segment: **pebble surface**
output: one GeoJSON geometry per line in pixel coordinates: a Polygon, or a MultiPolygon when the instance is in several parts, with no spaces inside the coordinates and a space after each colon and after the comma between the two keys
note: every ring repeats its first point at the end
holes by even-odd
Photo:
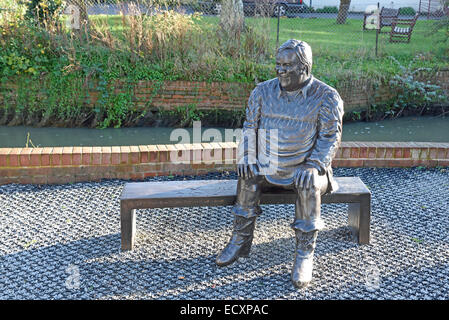
{"type": "MultiPolygon", "coordinates": [[[[347,204],[322,204],[322,215],[327,227],[318,235],[312,284],[307,289],[295,290],[290,280],[294,249],[294,233],[290,227],[294,214],[294,205],[262,205],[263,214],[257,221],[251,256],[223,269],[214,265],[216,256],[228,241],[232,230],[231,207],[168,208],[137,211],[137,232],[135,249],[130,252],[120,252],[120,211],[119,198],[126,180],[111,180],[95,183],[81,183],[61,185],[23,185],[13,184],[0,186],[0,299],[316,299],[449,299],[449,169],[416,169],[335,168],[334,176],[359,176],[372,192],[371,244],[359,245],[352,242],[347,224],[347,204]]],[[[211,174],[199,177],[158,177],[145,180],[152,181],[195,179],[237,179],[235,172],[211,174]]]]}

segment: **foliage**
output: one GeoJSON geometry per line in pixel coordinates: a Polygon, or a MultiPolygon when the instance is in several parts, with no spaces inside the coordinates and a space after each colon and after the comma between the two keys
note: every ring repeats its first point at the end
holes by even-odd
{"type": "Polygon", "coordinates": [[[11,16],[11,18],[0,26],[0,43],[2,46],[2,51],[0,57],[0,76],[4,78],[9,76],[23,74],[38,75],[39,73],[48,71],[49,65],[49,56],[51,48],[48,45],[48,34],[36,26],[27,23],[19,17],[15,16],[11,16]]]}
{"type": "MultiPolygon", "coordinates": [[[[425,75],[427,79],[434,73],[430,68],[417,67],[413,65],[422,59],[422,55],[418,55],[405,66],[394,57],[389,57],[392,62],[399,67],[399,71],[383,82],[384,84],[389,86],[389,92],[394,95],[388,101],[381,103],[371,103],[371,105],[366,111],[355,111],[345,114],[345,120],[364,120],[368,121],[377,120],[382,120],[386,118],[396,118],[400,116],[445,113],[445,109],[449,106],[449,100],[446,94],[442,90],[440,86],[432,84],[428,81],[419,80],[425,75]]],[[[372,88],[377,95],[371,99],[374,101],[378,94],[377,85],[372,88]]]]}
{"type": "Polygon", "coordinates": [[[180,124],[178,124],[182,127],[190,127],[192,126],[194,121],[200,121],[204,113],[196,108],[198,107],[194,104],[189,104],[189,105],[181,107],[177,107],[174,112],[176,114],[180,117],[180,124]]]}
{"type": "Polygon", "coordinates": [[[315,9],[315,12],[318,13],[338,13],[339,10],[338,7],[334,6],[325,6],[322,8],[315,9]]]}
{"type": "Polygon", "coordinates": [[[416,13],[416,12],[413,7],[402,7],[400,8],[399,9],[399,15],[415,15],[416,13]]]}
{"type": "Polygon", "coordinates": [[[0,0],[0,22],[3,22],[2,23],[10,17],[12,12],[16,17],[23,17],[26,12],[26,5],[20,1],[16,0],[0,0]]]}
{"type": "MultiPolygon", "coordinates": [[[[396,109],[404,110],[406,108],[427,108],[434,104],[440,104],[447,100],[447,98],[442,90],[440,86],[431,84],[429,81],[425,82],[419,81],[417,78],[421,72],[430,72],[431,70],[427,68],[413,68],[414,62],[421,57],[418,55],[409,63],[407,67],[404,66],[393,57],[389,57],[400,67],[400,72],[392,77],[392,78],[389,82],[393,91],[397,92],[393,106],[396,109]]],[[[394,114],[394,110],[390,111],[394,114]]]]}
{"type": "Polygon", "coordinates": [[[37,20],[42,21],[47,18],[51,17],[55,17],[62,8],[63,2],[62,0],[24,0],[25,5],[26,3],[27,9],[26,16],[37,20]]]}
{"type": "MultiPolygon", "coordinates": [[[[3,84],[13,83],[14,87],[0,91],[0,124],[16,125],[21,124],[67,126],[89,125],[101,128],[126,126],[134,124],[144,117],[146,112],[136,108],[133,90],[137,80],[156,80],[153,97],[164,80],[176,80],[187,77],[205,80],[246,82],[250,79],[255,79],[261,68],[258,64],[266,53],[268,37],[259,35],[260,31],[250,28],[243,33],[236,57],[237,63],[232,62],[232,57],[222,55],[219,48],[210,44],[216,42],[216,27],[203,24],[201,29],[197,21],[200,16],[179,14],[173,10],[166,10],[152,16],[142,15],[122,15],[119,20],[122,28],[130,31],[116,35],[107,21],[92,19],[88,37],[74,37],[60,19],[45,19],[39,24],[11,15],[0,24],[0,43],[4,49],[0,54],[0,77],[3,84]],[[119,88],[114,87],[118,79],[127,79],[119,88]],[[89,96],[89,92],[94,92],[95,96],[89,96]]],[[[185,110],[181,108],[176,113],[183,114],[180,124],[185,125],[194,120],[199,120],[202,113],[189,105],[185,110]]]]}
{"type": "MultiPolygon", "coordinates": [[[[431,84],[430,81],[422,81],[423,76],[428,80],[434,73],[434,69],[423,67],[417,67],[416,64],[423,59],[427,59],[421,54],[417,54],[405,67],[399,60],[392,56],[388,58],[400,69],[389,77],[379,81],[389,87],[388,91],[394,95],[388,100],[382,103],[371,103],[370,107],[366,110],[358,110],[345,113],[344,121],[358,121],[363,120],[367,121],[380,120],[387,118],[395,118],[408,115],[437,114],[441,113],[444,114],[449,106],[449,98],[439,85],[431,84]]],[[[371,99],[374,101],[378,94],[378,85],[373,83],[373,89],[375,96],[371,99]]]]}

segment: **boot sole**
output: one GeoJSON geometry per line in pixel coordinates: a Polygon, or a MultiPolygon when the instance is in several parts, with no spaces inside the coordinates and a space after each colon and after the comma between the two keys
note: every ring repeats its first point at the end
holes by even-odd
{"type": "Polygon", "coordinates": [[[227,262],[218,262],[216,259],[216,264],[221,267],[227,266],[232,264],[235,262],[240,258],[247,258],[249,255],[251,246],[248,246],[248,248],[244,248],[243,252],[238,254],[236,258],[231,260],[227,262]]]}
{"type": "Polygon", "coordinates": [[[216,259],[215,262],[219,267],[225,267],[230,265],[237,261],[240,258],[247,258],[249,257],[249,253],[247,254],[239,254],[236,258],[229,261],[223,262],[218,262],[216,259]]]}
{"type": "Polygon", "coordinates": [[[296,282],[292,281],[292,282],[294,286],[295,287],[299,289],[303,289],[309,286],[311,282],[296,282]]]}

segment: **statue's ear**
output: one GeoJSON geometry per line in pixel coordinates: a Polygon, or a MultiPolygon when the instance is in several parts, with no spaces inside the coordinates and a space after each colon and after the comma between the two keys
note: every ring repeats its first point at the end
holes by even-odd
{"type": "Polygon", "coordinates": [[[306,73],[309,77],[311,73],[310,71],[311,71],[309,66],[304,67],[306,68],[306,73]]]}
{"type": "Polygon", "coordinates": [[[305,72],[308,76],[309,74],[309,70],[308,66],[304,66],[303,68],[303,72],[305,72]]]}

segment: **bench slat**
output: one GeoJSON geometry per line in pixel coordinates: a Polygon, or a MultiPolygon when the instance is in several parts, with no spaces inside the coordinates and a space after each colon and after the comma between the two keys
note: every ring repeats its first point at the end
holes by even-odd
{"type": "MultiPolygon", "coordinates": [[[[183,181],[145,182],[127,183],[122,192],[120,199],[122,203],[129,203],[134,208],[184,207],[199,206],[220,206],[233,205],[236,198],[236,192],[237,180],[189,180],[183,181]]],[[[340,188],[332,194],[327,194],[322,197],[322,203],[347,202],[358,202],[361,195],[369,195],[370,192],[361,180],[357,177],[336,177],[335,179],[340,188]]],[[[286,190],[273,193],[264,193],[261,198],[261,204],[290,203],[294,203],[295,199],[294,191],[286,190]]]]}

